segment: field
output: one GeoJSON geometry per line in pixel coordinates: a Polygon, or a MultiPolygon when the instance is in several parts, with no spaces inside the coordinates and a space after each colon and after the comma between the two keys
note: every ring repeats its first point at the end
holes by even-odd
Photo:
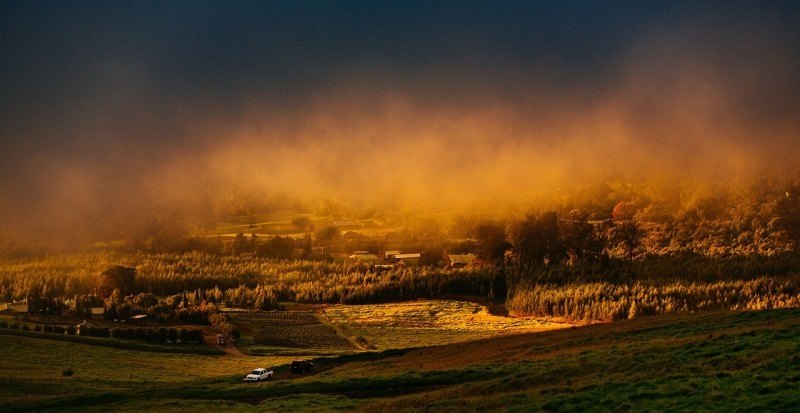
{"type": "Polygon", "coordinates": [[[229,313],[234,323],[243,334],[244,340],[240,340],[239,347],[247,347],[248,353],[293,354],[334,354],[351,351],[357,348],[346,338],[338,334],[332,326],[325,324],[314,313],[307,311],[271,311],[267,312],[235,312],[229,313]]]}
{"type": "Polygon", "coordinates": [[[450,300],[418,300],[420,301],[370,305],[304,305],[300,311],[272,311],[262,312],[240,311],[228,313],[237,327],[243,334],[237,345],[243,352],[255,354],[273,354],[330,355],[350,353],[359,350],[382,350],[432,346],[514,334],[545,331],[573,326],[572,324],[560,323],[529,317],[511,318],[491,314],[485,306],[470,302],[450,300]]]}
{"type": "Polygon", "coordinates": [[[545,331],[572,326],[568,324],[553,322],[531,317],[521,318],[503,317],[491,314],[485,306],[470,302],[450,300],[422,300],[400,303],[356,306],[338,305],[326,306],[323,313],[347,334],[366,347],[379,350],[439,345],[521,333],[545,331]]]}
{"type": "Polygon", "coordinates": [[[362,411],[416,411],[422,409],[450,411],[506,410],[511,411],[793,411],[800,402],[800,309],[657,316],[539,333],[509,335],[470,342],[383,352],[369,352],[318,359],[314,374],[299,376],[288,373],[285,364],[291,358],[210,356],[133,351],[14,336],[0,336],[0,382],[0,411],[75,411],[204,409],[234,411],[277,409],[284,411],[329,411],[358,409],[362,411]],[[257,365],[279,365],[275,382],[247,385],[237,382],[243,373],[257,365]],[[63,378],[60,373],[64,367],[72,367],[76,375],[63,378]]]}

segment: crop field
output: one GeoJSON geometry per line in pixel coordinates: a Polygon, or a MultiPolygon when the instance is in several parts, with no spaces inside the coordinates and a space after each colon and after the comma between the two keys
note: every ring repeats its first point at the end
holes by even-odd
{"type": "Polygon", "coordinates": [[[513,334],[548,331],[572,326],[572,324],[561,323],[530,317],[511,318],[491,314],[485,306],[471,302],[448,300],[421,300],[410,302],[358,306],[338,305],[326,306],[324,312],[327,318],[349,336],[355,337],[358,342],[369,348],[382,350],[386,349],[420,347],[481,339],[513,334]]]}
{"type": "Polygon", "coordinates": [[[800,399],[800,309],[749,312],[725,312],[659,316],[536,333],[508,335],[469,342],[384,352],[368,352],[314,360],[319,368],[309,375],[292,375],[286,369],[287,357],[243,357],[170,354],[123,350],[15,336],[0,336],[0,411],[146,411],[175,410],[256,411],[418,411],[426,408],[436,411],[689,411],[795,411],[800,399]],[[248,385],[238,382],[243,374],[257,365],[278,365],[274,382],[248,385]],[[76,374],[62,378],[60,371],[71,366],[76,374]]]}
{"type": "Polygon", "coordinates": [[[315,315],[308,311],[268,311],[266,312],[239,312],[229,313],[234,322],[243,334],[249,351],[255,353],[290,351],[298,348],[302,354],[310,352],[316,354],[328,353],[333,354],[355,350],[356,349],[347,338],[340,336],[332,326],[325,324],[315,315]]]}

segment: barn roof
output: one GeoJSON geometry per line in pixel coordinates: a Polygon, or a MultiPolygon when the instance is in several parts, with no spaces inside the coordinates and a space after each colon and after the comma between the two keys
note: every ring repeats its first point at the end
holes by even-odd
{"type": "Polygon", "coordinates": [[[349,256],[350,259],[353,259],[359,261],[374,261],[378,260],[378,257],[374,254],[354,254],[349,256]]]}
{"type": "Polygon", "coordinates": [[[422,254],[418,253],[405,253],[401,254],[394,254],[394,258],[397,259],[405,259],[420,258],[422,254]]]}

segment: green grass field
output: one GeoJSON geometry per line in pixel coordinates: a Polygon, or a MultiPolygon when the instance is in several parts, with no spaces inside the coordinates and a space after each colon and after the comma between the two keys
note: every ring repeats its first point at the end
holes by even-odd
{"type": "Polygon", "coordinates": [[[207,410],[246,411],[279,409],[283,411],[415,411],[427,409],[435,411],[795,411],[800,402],[800,309],[738,312],[649,317],[623,322],[480,339],[475,341],[378,353],[367,352],[317,360],[317,369],[311,375],[293,376],[286,370],[287,357],[241,357],[176,354],[127,350],[16,336],[0,336],[0,411],[118,411],[207,410]],[[258,365],[279,365],[274,382],[246,385],[238,381],[245,372],[258,365]],[[61,371],[70,366],[76,373],[71,377],[61,377],[61,371]]]}

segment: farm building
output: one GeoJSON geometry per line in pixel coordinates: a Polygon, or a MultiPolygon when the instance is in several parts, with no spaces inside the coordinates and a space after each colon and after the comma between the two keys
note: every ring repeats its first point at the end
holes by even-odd
{"type": "Polygon", "coordinates": [[[365,251],[357,251],[348,257],[348,258],[355,261],[359,263],[373,264],[378,262],[379,258],[374,254],[369,253],[365,251]]]}
{"type": "Polygon", "coordinates": [[[418,265],[421,255],[420,253],[405,253],[401,254],[396,254],[392,256],[391,261],[399,265],[418,265]]]}
{"type": "Polygon", "coordinates": [[[18,302],[10,303],[5,303],[0,306],[0,312],[8,312],[23,313],[27,313],[29,309],[27,301],[22,301],[18,302]]]}
{"type": "Polygon", "coordinates": [[[128,323],[132,323],[137,324],[142,322],[146,320],[149,316],[146,314],[141,314],[139,315],[135,315],[130,317],[125,321],[128,323]]]}
{"type": "Polygon", "coordinates": [[[392,260],[394,255],[400,254],[401,251],[397,250],[387,250],[386,252],[385,250],[384,256],[385,260],[390,261],[392,260]]]}
{"type": "Polygon", "coordinates": [[[450,254],[446,256],[447,260],[447,264],[446,268],[450,269],[467,267],[473,264],[477,258],[474,254],[470,253],[471,254],[450,254]]]}
{"type": "Polygon", "coordinates": [[[93,307],[91,308],[90,309],[90,317],[93,319],[102,319],[104,316],[105,312],[105,308],[103,307],[93,307]]]}

